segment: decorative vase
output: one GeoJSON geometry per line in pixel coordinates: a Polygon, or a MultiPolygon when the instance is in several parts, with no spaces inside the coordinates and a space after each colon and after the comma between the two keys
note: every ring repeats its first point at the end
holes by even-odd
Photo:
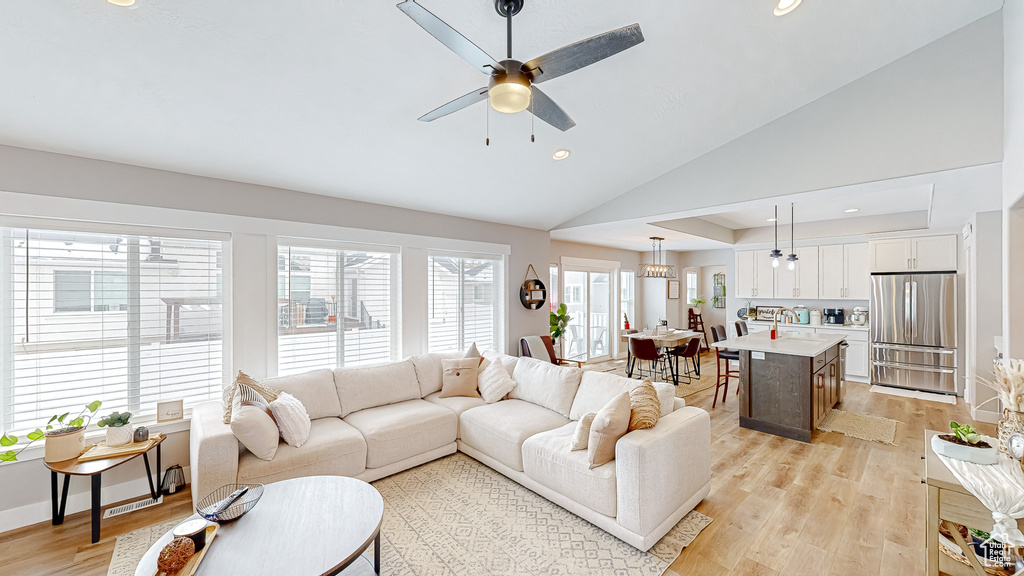
{"type": "Polygon", "coordinates": [[[1013,411],[1008,409],[1004,409],[1003,416],[999,421],[997,425],[998,448],[999,452],[1009,455],[1007,444],[1009,437],[1016,432],[1024,433],[1024,413],[1013,411]]]}
{"type": "Polygon", "coordinates": [[[145,441],[149,439],[149,429],[145,426],[140,426],[134,429],[133,439],[136,443],[145,441]]]}
{"type": "Polygon", "coordinates": [[[108,446],[120,446],[131,442],[133,438],[133,427],[129,424],[119,427],[109,427],[106,432],[106,439],[105,441],[108,446]]]}
{"type": "Polygon", "coordinates": [[[47,434],[45,437],[44,450],[44,462],[58,462],[78,457],[85,450],[84,437],[84,426],[72,431],[55,434],[47,434]]]}

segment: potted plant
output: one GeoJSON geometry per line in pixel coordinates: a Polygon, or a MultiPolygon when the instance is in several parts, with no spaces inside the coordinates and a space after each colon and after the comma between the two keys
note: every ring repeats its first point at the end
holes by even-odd
{"type": "Polygon", "coordinates": [[[701,296],[696,296],[690,300],[690,305],[699,312],[703,306],[706,302],[705,298],[701,296]]]}
{"type": "Polygon", "coordinates": [[[630,328],[628,315],[625,313],[623,313],[624,323],[624,328],[625,330],[629,330],[630,328]]]}
{"type": "Polygon", "coordinates": [[[998,399],[1003,406],[1003,415],[997,425],[998,450],[1008,455],[1007,444],[1008,437],[1016,432],[1024,432],[1024,360],[1003,358],[997,361],[993,368],[995,376],[995,382],[982,378],[976,378],[978,382],[995,391],[996,396],[981,403],[976,408],[980,408],[993,400],[998,399]]]}
{"type": "Polygon", "coordinates": [[[983,559],[988,564],[995,564],[1002,565],[1004,557],[1004,543],[992,539],[990,533],[975,529],[970,527],[969,531],[972,538],[971,544],[974,548],[977,556],[983,559]]]}
{"type": "MultiPolygon", "coordinates": [[[[37,429],[26,436],[27,442],[21,449],[16,452],[10,449],[0,454],[0,462],[16,461],[19,454],[33,442],[45,438],[45,447],[44,462],[56,462],[70,459],[79,456],[85,448],[84,441],[84,434],[90,420],[101,405],[99,400],[86,405],[77,417],[69,419],[70,412],[52,416],[45,427],[45,431],[41,429],[37,429]]],[[[16,436],[4,433],[0,438],[0,446],[8,448],[15,446],[20,439],[16,436]]]]}
{"type": "MultiPolygon", "coordinates": [[[[560,346],[560,339],[566,332],[568,324],[571,319],[568,313],[565,303],[561,303],[556,311],[550,312],[550,334],[553,342],[556,346],[560,346]]],[[[560,352],[558,356],[563,356],[560,352]]]]}
{"type": "Polygon", "coordinates": [[[949,458],[981,464],[994,464],[998,462],[999,452],[969,425],[962,425],[954,421],[950,421],[950,428],[953,433],[937,435],[932,438],[932,449],[938,454],[949,458]]]}
{"type": "Polygon", "coordinates": [[[133,430],[130,421],[132,414],[129,412],[118,412],[116,411],[98,421],[98,426],[107,428],[105,443],[109,446],[117,446],[129,443],[133,438],[133,430]]]}

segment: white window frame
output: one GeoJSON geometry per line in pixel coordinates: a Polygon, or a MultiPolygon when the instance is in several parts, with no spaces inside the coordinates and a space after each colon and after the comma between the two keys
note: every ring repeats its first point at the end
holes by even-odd
{"type": "MultiPolygon", "coordinates": [[[[430,257],[441,257],[490,260],[495,262],[494,267],[494,283],[495,308],[492,346],[496,351],[505,352],[508,344],[508,332],[509,328],[508,313],[508,254],[494,253],[472,252],[456,250],[430,249],[426,252],[427,283],[423,286],[425,291],[429,285],[430,257]]],[[[424,311],[425,315],[424,324],[426,331],[424,335],[424,352],[428,352],[430,347],[429,320],[430,309],[428,305],[424,311]]],[[[465,342],[465,337],[461,336],[462,330],[460,326],[460,338],[464,344],[462,348],[468,348],[473,342],[465,342]]]]}

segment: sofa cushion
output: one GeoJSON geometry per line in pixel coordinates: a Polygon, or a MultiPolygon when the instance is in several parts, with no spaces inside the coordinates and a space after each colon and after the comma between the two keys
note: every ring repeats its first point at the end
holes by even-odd
{"type": "Polygon", "coordinates": [[[457,433],[457,439],[461,438],[461,414],[467,410],[481,406],[486,405],[486,403],[482,398],[476,397],[441,397],[441,392],[435,392],[425,397],[424,400],[444,407],[452,411],[460,420],[457,433]]]}
{"type": "Polygon", "coordinates": [[[487,360],[491,361],[498,360],[502,363],[510,375],[513,374],[518,361],[519,357],[506,354],[492,350],[487,350],[483,352],[483,357],[487,360]]]}
{"type": "Polygon", "coordinates": [[[409,360],[413,363],[420,390],[420,397],[424,398],[428,395],[441,390],[443,382],[442,377],[443,371],[441,363],[443,359],[463,358],[464,354],[459,352],[451,352],[449,353],[431,353],[418,355],[410,357],[409,360]]]}
{"type": "Polygon", "coordinates": [[[292,478],[317,475],[355,476],[365,469],[367,445],[359,432],[338,418],[322,418],[312,421],[308,439],[300,449],[281,442],[273,461],[261,461],[248,451],[239,456],[237,482],[242,483],[269,483],[292,478]]]}
{"type": "Polygon", "coordinates": [[[521,400],[505,400],[496,403],[470,409],[463,413],[460,419],[461,441],[517,471],[522,471],[522,445],[525,440],[535,434],[561,427],[570,422],[567,418],[546,408],[521,400]]]}
{"type": "Polygon", "coordinates": [[[442,406],[419,399],[370,408],[351,413],[343,419],[362,434],[367,444],[366,468],[377,468],[451,444],[456,439],[458,422],[454,412],[442,406]]]}
{"type": "Polygon", "coordinates": [[[337,394],[341,402],[341,414],[343,418],[354,412],[370,408],[421,398],[419,385],[413,363],[408,359],[403,361],[359,368],[342,368],[334,370],[334,379],[337,389],[337,394]]]}
{"type": "Polygon", "coordinates": [[[570,445],[577,425],[571,422],[559,428],[531,436],[522,444],[523,471],[531,479],[599,513],[614,517],[616,513],[616,469],[614,461],[590,470],[586,451],[572,451],[570,445]]]}
{"type": "Polygon", "coordinates": [[[578,420],[585,414],[592,412],[597,412],[606,405],[612,399],[624,392],[628,392],[641,383],[639,380],[631,379],[605,372],[584,371],[579,388],[576,394],[568,417],[573,420],[578,420]]]}
{"type": "Polygon", "coordinates": [[[509,394],[509,398],[523,400],[550,409],[565,417],[569,417],[574,397],[580,384],[583,371],[577,368],[560,367],[550,363],[524,357],[519,359],[512,375],[517,385],[509,394]]]}
{"type": "Polygon", "coordinates": [[[329,369],[321,369],[299,374],[263,379],[262,384],[290,394],[300,401],[306,409],[311,419],[333,417],[337,419],[342,413],[333,374],[329,369]]]}

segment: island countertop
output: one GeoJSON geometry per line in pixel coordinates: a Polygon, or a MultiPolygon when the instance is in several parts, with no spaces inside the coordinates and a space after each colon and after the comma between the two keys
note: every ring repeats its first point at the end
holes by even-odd
{"type": "Polygon", "coordinates": [[[755,333],[711,344],[712,347],[759,352],[763,352],[796,356],[815,357],[847,339],[845,334],[787,332],[781,324],[779,330],[781,334],[778,339],[772,340],[769,331],[755,333]]]}

